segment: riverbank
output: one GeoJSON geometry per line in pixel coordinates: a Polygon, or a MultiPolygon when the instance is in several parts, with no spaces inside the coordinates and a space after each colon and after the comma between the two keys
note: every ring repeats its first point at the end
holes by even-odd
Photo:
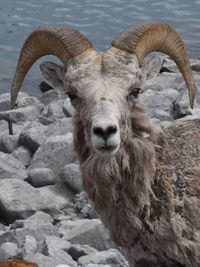
{"type": "MultiPolygon", "coordinates": [[[[82,187],[80,171],[77,157],[73,150],[72,121],[74,110],[66,96],[56,90],[50,90],[39,97],[31,96],[26,93],[19,93],[18,107],[10,111],[9,93],[0,95],[0,118],[12,118],[13,135],[9,135],[8,124],[6,120],[0,120],[0,251],[0,259],[21,258],[35,262],[41,267],[69,266],[106,267],[126,267],[127,263],[122,254],[115,247],[84,192],[82,187]]],[[[147,78],[139,99],[148,106],[151,122],[159,133],[171,123],[179,119],[191,119],[200,118],[200,60],[192,58],[191,63],[197,85],[197,92],[194,110],[190,110],[187,90],[183,79],[174,63],[167,57],[154,56],[144,67],[147,78]]]]}

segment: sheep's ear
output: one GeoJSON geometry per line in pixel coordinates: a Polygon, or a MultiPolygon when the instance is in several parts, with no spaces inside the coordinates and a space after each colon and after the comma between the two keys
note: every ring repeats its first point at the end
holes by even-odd
{"type": "Polygon", "coordinates": [[[45,62],[40,63],[40,69],[44,79],[46,82],[48,84],[55,89],[63,90],[64,92],[64,83],[65,73],[64,66],[59,65],[55,63],[47,61],[43,61],[45,62]]]}

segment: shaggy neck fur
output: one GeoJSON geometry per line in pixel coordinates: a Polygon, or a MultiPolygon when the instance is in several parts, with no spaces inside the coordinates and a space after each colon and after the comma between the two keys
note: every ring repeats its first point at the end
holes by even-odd
{"type": "Polygon", "coordinates": [[[109,158],[101,158],[94,153],[86,144],[84,134],[84,127],[80,119],[78,113],[75,118],[75,146],[80,159],[84,188],[92,201],[102,220],[110,232],[112,239],[119,245],[123,247],[128,247],[132,245],[138,237],[139,233],[146,227],[147,221],[150,211],[150,199],[155,197],[151,189],[151,184],[153,183],[155,170],[155,155],[152,142],[142,136],[145,133],[152,134],[152,130],[149,126],[146,119],[144,110],[140,107],[136,106],[126,129],[120,148],[115,157],[109,158]]]}

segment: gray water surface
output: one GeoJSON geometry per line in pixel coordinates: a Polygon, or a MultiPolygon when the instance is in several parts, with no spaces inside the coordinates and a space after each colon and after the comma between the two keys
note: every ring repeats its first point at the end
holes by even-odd
{"type": "MultiPolygon", "coordinates": [[[[132,25],[136,25],[140,23],[152,21],[168,23],[178,31],[185,42],[187,48],[191,57],[200,57],[200,0],[167,0],[163,1],[153,0],[30,0],[0,0],[0,81],[0,88],[1,92],[5,92],[9,91],[10,84],[17,61],[19,55],[19,51],[26,37],[32,30],[41,25],[56,24],[64,24],[78,30],[91,40],[96,48],[100,50],[104,50],[109,47],[112,40],[121,30],[132,25]]],[[[41,80],[37,64],[35,65],[30,72],[23,87],[31,91],[36,95],[39,91],[37,87],[40,80],[41,80]]]]}

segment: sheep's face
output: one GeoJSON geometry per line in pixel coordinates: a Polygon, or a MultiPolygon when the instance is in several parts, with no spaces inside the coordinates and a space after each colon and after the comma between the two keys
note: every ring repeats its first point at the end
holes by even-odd
{"type": "Polygon", "coordinates": [[[63,81],[65,82],[63,83],[65,92],[69,95],[72,104],[75,108],[84,126],[85,141],[90,148],[98,155],[102,157],[114,156],[117,152],[126,134],[130,120],[131,111],[135,104],[138,92],[142,82],[142,75],[137,63],[137,59],[132,56],[125,60],[124,58],[110,51],[102,55],[95,52],[83,61],[79,62],[68,61],[67,71],[65,75],[62,69],[56,65],[51,63],[44,63],[41,68],[44,75],[49,82],[47,73],[49,73],[50,79],[56,81],[56,86],[63,81]],[[50,68],[52,72],[48,72],[50,68]],[[65,76],[61,78],[63,74],[65,76]]]}

